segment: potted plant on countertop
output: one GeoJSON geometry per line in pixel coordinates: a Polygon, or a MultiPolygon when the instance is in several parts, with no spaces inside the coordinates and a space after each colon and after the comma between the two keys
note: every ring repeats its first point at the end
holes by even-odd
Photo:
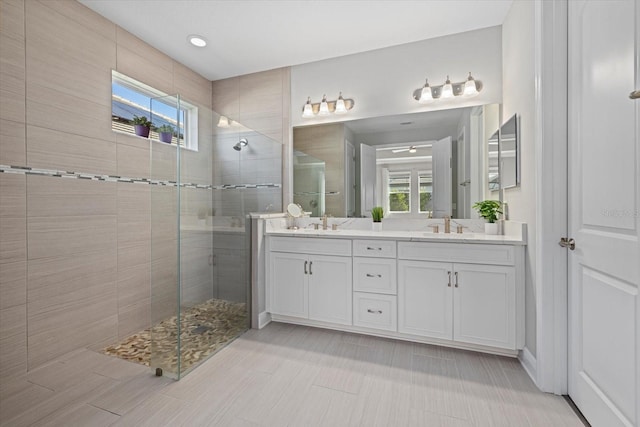
{"type": "Polygon", "coordinates": [[[382,220],[384,216],[384,212],[382,207],[380,206],[376,206],[371,209],[371,212],[373,220],[373,230],[376,231],[381,231],[382,229],[382,220]]]}
{"type": "Polygon", "coordinates": [[[498,234],[498,225],[496,222],[498,219],[498,215],[502,213],[502,203],[498,201],[494,200],[486,200],[475,203],[472,207],[478,211],[479,215],[487,221],[485,224],[485,234],[498,234]]]}
{"type": "Polygon", "coordinates": [[[161,142],[170,143],[172,142],[173,135],[174,129],[172,126],[166,124],[161,126],[157,129],[157,131],[159,135],[159,139],[161,142]]]}
{"type": "Polygon", "coordinates": [[[134,115],[132,121],[131,119],[131,123],[134,127],[134,130],[136,135],[141,137],[148,138],[152,125],[152,123],[148,120],[146,116],[138,116],[134,115]]]}

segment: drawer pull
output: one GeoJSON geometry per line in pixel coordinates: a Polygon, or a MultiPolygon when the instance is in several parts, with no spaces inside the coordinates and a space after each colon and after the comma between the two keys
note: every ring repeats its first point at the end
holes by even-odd
{"type": "Polygon", "coordinates": [[[314,274],[312,272],[312,261],[310,261],[309,264],[309,275],[310,275],[314,274]]]}
{"type": "Polygon", "coordinates": [[[307,268],[308,261],[305,261],[304,264],[304,272],[305,276],[307,273],[308,275],[307,268]]]}
{"type": "Polygon", "coordinates": [[[458,272],[456,272],[454,273],[455,279],[455,287],[458,288],[458,272]]]}
{"type": "Polygon", "coordinates": [[[446,272],[448,273],[448,282],[447,286],[450,287],[451,287],[451,271],[446,272]]]}
{"type": "Polygon", "coordinates": [[[380,251],[383,249],[380,247],[369,247],[368,245],[367,250],[375,250],[380,251]]]}
{"type": "Polygon", "coordinates": [[[372,274],[368,273],[367,272],[366,277],[371,277],[371,278],[375,277],[379,278],[383,277],[379,274],[372,274]]]}
{"type": "Polygon", "coordinates": [[[382,314],[382,310],[378,310],[368,309],[367,310],[368,313],[377,314],[382,314]]]}

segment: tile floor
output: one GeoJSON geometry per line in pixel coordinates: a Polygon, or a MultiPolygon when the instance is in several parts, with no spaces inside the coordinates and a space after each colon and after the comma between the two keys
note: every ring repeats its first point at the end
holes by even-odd
{"type": "Polygon", "coordinates": [[[87,350],[75,351],[43,367],[0,384],[0,425],[15,426],[266,426],[533,426],[582,426],[581,422],[562,397],[539,392],[517,361],[513,359],[445,348],[305,327],[274,323],[261,330],[250,330],[178,382],[162,377],[154,377],[147,367],[87,350]]]}

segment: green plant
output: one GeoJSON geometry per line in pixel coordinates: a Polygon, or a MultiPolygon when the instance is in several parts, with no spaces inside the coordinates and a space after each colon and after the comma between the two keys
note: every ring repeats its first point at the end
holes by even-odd
{"type": "Polygon", "coordinates": [[[165,124],[157,128],[157,132],[162,133],[172,133],[174,132],[174,128],[172,126],[168,125],[165,124]]]}
{"type": "Polygon", "coordinates": [[[384,212],[382,207],[378,206],[371,208],[372,219],[373,217],[373,222],[381,222],[381,221],[384,216],[384,212]]]}
{"type": "Polygon", "coordinates": [[[494,223],[498,218],[498,214],[502,214],[502,203],[498,201],[494,200],[486,200],[475,203],[472,207],[477,210],[480,216],[485,219],[490,223],[494,223]]]}
{"type": "Polygon", "coordinates": [[[152,127],[152,123],[148,120],[146,116],[138,116],[134,115],[132,121],[131,119],[131,124],[134,125],[138,125],[147,127],[151,128],[152,127]]]}

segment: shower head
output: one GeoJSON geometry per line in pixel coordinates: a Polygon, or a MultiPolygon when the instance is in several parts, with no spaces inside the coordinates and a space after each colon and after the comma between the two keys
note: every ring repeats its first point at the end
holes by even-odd
{"type": "Polygon", "coordinates": [[[239,142],[232,148],[237,151],[241,151],[242,148],[248,145],[248,140],[245,138],[243,138],[239,140],[239,142]]]}

